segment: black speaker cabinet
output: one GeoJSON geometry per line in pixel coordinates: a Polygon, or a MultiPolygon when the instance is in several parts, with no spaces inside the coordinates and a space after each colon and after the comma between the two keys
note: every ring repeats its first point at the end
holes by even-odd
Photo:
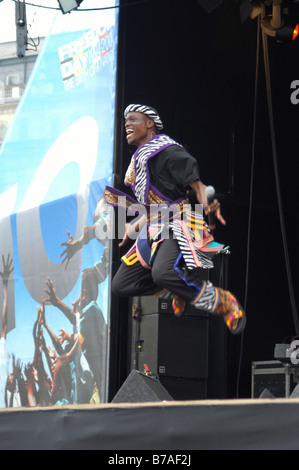
{"type": "Polygon", "coordinates": [[[182,317],[176,317],[173,312],[171,304],[171,298],[165,299],[151,296],[147,297],[134,297],[131,306],[131,314],[129,318],[129,370],[135,369],[144,372],[147,366],[152,374],[156,375],[174,399],[201,399],[206,397],[208,370],[208,314],[193,307],[189,306],[182,317]]]}
{"type": "Polygon", "coordinates": [[[167,391],[157,379],[144,374],[136,370],[132,370],[120,389],[115,396],[112,401],[112,403],[128,403],[145,402],[168,401],[172,401],[173,399],[167,391]]]}
{"type": "MultiPolygon", "coordinates": [[[[134,369],[144,373],[146,364],[152,373],[156,375],[161,383],[174,399],[180,400],[213,399],[227,398],[227,329],[222,318],[197,309],[189,305],[183,315],[178,318],[173,314],[171,294],[162,297],[148,296],[131,298],[128,315],[129,319],[128,324],[127,376],[134,369]]],[[[203,279],[209,279],[217,286],[228,289],[228,254],[220,254],[214,257],[214,269],[204,271],[201,275],[203,279]]]]}

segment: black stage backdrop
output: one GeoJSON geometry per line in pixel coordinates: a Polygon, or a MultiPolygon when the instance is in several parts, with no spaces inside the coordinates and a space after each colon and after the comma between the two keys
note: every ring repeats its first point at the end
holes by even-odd
{"type": "MultiPolygon", "coordinates": [[[[257,19],[240,19],[240,1],[225,1],[208,13],[197,0],[150,0],[143,2],[124,0],[121,4],[129,5],[120,8],[119,100],[118,145],[115,165],[116,181],[120,186],[132,152],[124,140],[122,109],[131,102],[145,103],[157,108],[165,124],[164,131],[189,149],[198,160],[202,181],[214,185],[222,200],[222,212],[227,221],[227,227],[216,226],[215,239],[231,246],[228,273],[228,287],[243,303],[247,292],[247,326],[242,342],[240,337],[229,337],[227,349],[228,365],[228,398],[250,397],[251,361],[273,360],[275,344],[293,338],[296,334],[286,267],[286,256],[282,240],[281,219],[279,212],[271,142],[262,42],[257,55],[257,19]],[[258,63],[257,110],[254,116],[255,78],[258,63]],[[254,127],[256,138],[253,152],[254,127]]],[[[297,169],[298,143],[297,133],[299,106],[291,102],[291,83],[299,78],[299,43],[279,43],[269,38],[268,43],[280,187],[286,238],[296,302],[298,303],[298,262],[299,254],[297,245],[299,208],[296,167],[297,169]]],[[[110,394],[111,398],[125,379],[127,311],[128,304],[114,299],[112,329],[111,380],[110,394]]],[[[116,270],[119,254],[116,248],[114,266],[116,270]]]]}

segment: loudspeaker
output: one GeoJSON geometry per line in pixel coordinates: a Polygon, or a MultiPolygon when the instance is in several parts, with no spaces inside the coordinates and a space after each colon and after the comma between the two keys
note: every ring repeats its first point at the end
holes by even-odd
{"type": "Polygon", "coordinates": [[[150,376],[148,376],[136,370],[132,370],[120,389],[115,396],[112,401],[112,403],[128,403],[145,402],[168,401],[174,400],[164,387],[160,384],[158,380],[150,376]]]}
{"type": "Polygon", "coordinates": [[[208,391],[208,383],[207,379],[194,379],[174,377],[164,377],[160,376],[159,378],[160,382],[175,400],[197,400],[206,399],[208,391]]]}
{"type": "Polygon", "coordinates": [[[299,384],[297,385],[296,385],[290,396],[290,398],[299,398],[299,384]]]}
{"type": "Polygon", "coordinates": [[[262,393],[260,394],[259,398],[262,399],[274,399],[275,397],[268,389],[264,389],[262,393]]]}
{"type": "Polygon", "coordinates": [[[172,377],[194,379],[206,379],[208,372],[208,313],[199,310],[189,305],[184,315],[178,318],[174,315],[171,305],[172,299],[158,299],[154,297],[142,297],[139,299],[134,297],[132,309],[139,303],[139,315],[129,319],[129,329],[131,333],[129,341],[130,368],[144,372],[144,364],[148,365],[150,371],[161,379],[165,377],[172,377]]]}
{"type": "Polygon", "coordinates": [[[146,297],[133,297],[129,319],[128,358],[128,373],[132,370],[145,371],[145,365],[148,366],[149,371],[158,378],[160,382],[175,400],[190,399],[203,399],[207,398],[208,352],[209,318],[208,313],[199,310],[189,305],[183,315],[178,318],[174,315],[172,307],[172,297],[158,298],[154,296],[146,297]]]}

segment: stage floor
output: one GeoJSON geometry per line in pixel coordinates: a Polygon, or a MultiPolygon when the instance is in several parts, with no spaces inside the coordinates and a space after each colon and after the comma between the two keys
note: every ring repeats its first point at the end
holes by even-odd
{"type": "MultiPolygon", "coordinates": [[[[0,411],[0,450],[104,450],[109,451],[150,450],[173,451],[210,450],[286,450],[299,449],[299,398],[281,399],[215,400],[155,402],[151,403],[129,403],[76,406],[66,406],[43,408],[26,408],[4,409],[0,411]]],[[[115,459],[115,453],[111,452],[111,457],[115,459]]]]}

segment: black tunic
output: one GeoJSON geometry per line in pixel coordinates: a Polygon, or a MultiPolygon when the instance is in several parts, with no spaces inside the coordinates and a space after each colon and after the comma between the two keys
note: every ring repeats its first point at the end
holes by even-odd
{"type": "Polygon", "coordinates": [[[196,159],[192,156],[183,148],[177,145],[171,145],[157,154],[157,155],[148,160],[148,164],[150,175],[150,182],[158,191],[170,199],[174,201],[185,196],[189,185],[192,182],[200,179],[199,175],[199,171],[196,159]]]}

